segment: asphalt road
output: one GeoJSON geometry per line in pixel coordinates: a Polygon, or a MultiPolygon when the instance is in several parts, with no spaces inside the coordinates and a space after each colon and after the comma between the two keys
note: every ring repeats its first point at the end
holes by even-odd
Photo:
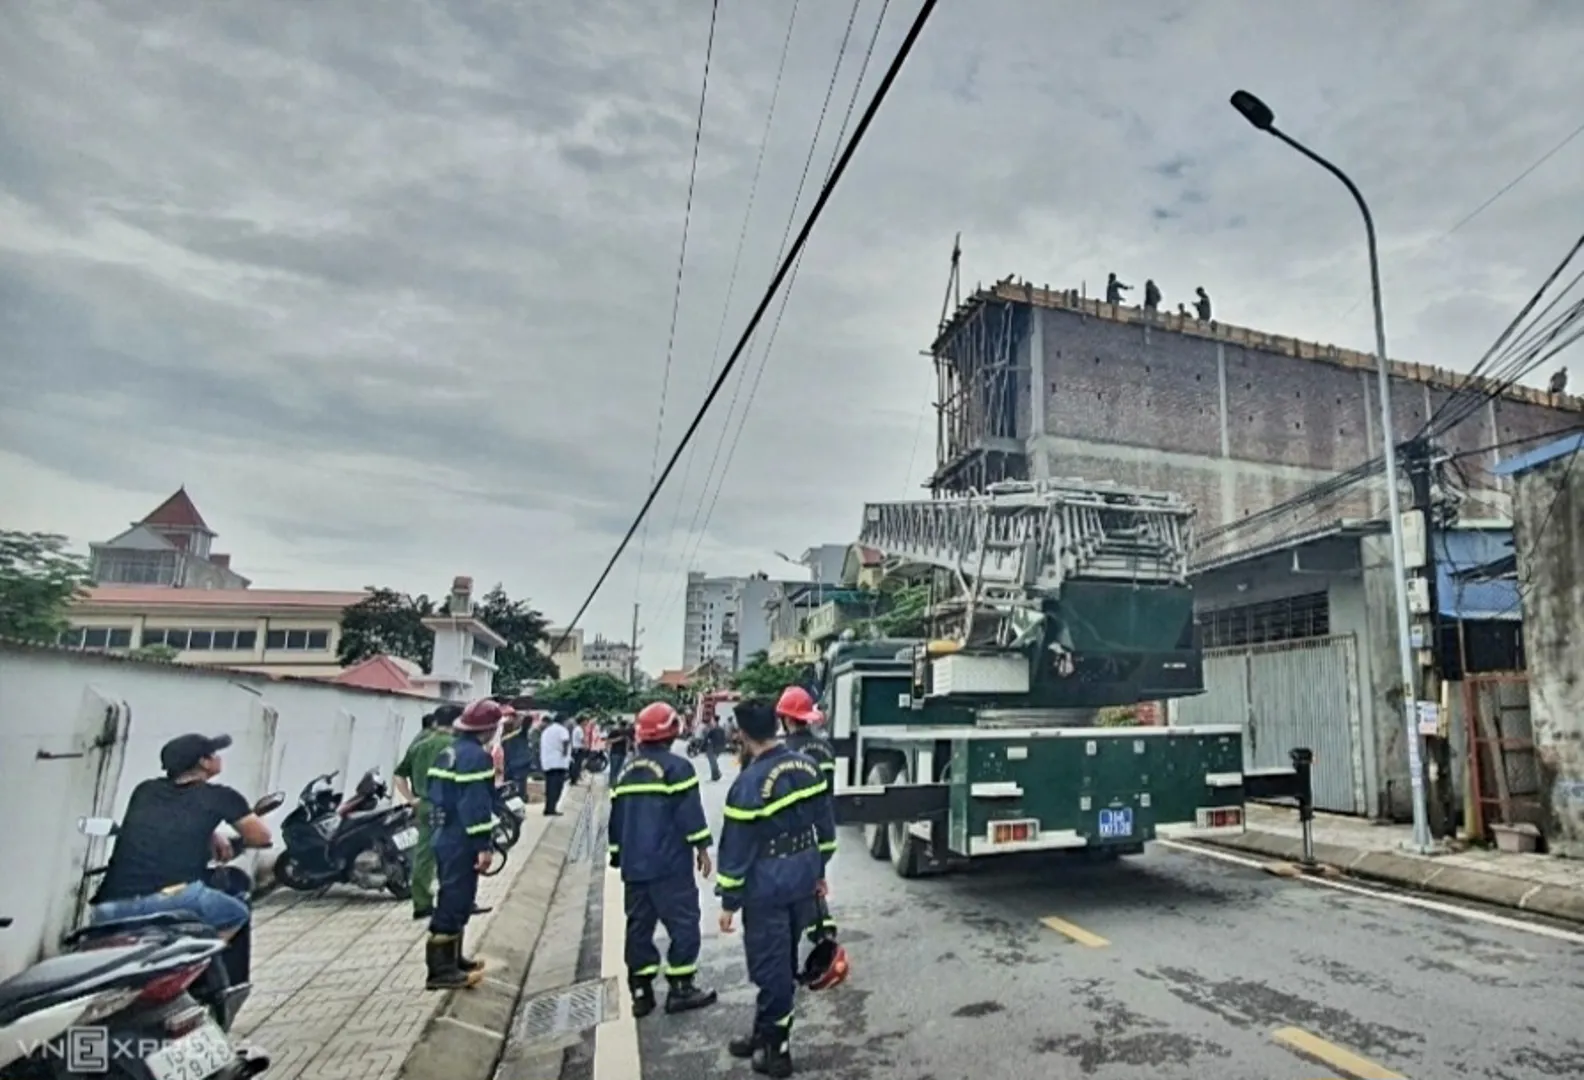
{"type": "MultiPolygon", "coordinates": [[[[1027,1080],[1089,1076],[1102,1080],[1319,1080],[1324,1077],[1509,1080],[1584,1076],[1584,944],[1279,877],[1190,852],[1156,847],[1144,856],[1101,867],[1049,859],[990,864],[959,875],[908,882],[869,857],[856,830],[843,830],[832,873],[832,907],[855,965],[853,977],[835,992],[801,995],[792,1046],[799,1073],[851,1080],[1027,1080]]],[[[754,991],[746,979],[740,937],[717,934],[714,902],[706,886],[703,979],[722,993],[719,1006],[686,1016],[653,1015],[637,1024],[643,1080],[691,1080],[752,1073],[725,1053],[726,1039],[748,1028],[754,991]]],[[[730,774],[721,783],[704,782],[706,805],[716,831],[730,774]]]]}

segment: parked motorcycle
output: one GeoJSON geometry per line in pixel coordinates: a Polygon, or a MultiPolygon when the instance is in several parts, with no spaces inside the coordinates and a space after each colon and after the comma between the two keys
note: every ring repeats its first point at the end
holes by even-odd
{"type": "Polygon", "coordinates": [[[141,940],[133,944],[63,954],[36,964],[0,985],[0,1065],[6,1077],[18,1080],[55,1080],[89,1074],[127,1080],[244,1080],[268,1069],[269,1058],[256,1050],[238,1051],[189,989],[217,959],[225,944],[214,938],[179,937],[169,941],[141,940]]]}
{"type": "Polygon", "coordinates": [[[586,753],[582,765],[583,772],[590,775],[601,773],[607,769],[609,764],[609,758],[606,750],[594,750],[586,753]]]}
{"type": "Polygon", "coordinates": [[[286,848],[274,865],[275,880],[296,891],[318,891],[342,882],[372,891],[385,891],[400,901],[411,896],[411,852],[419,840],[412,807],[387,804],[388,792],[378,768],[365,772],[350,798],[345,799],[331,787],[337,771],[315,778],[301,791],[298,804],[281,825],[286,848]]]}
{"type": "Polygon", "coordinates": [[[522,827],[526,816],[526,800],[516,781],[508,781],[495,788],[495,800],[494,811],[496,822],[491,834],[492,845],[497,852],[503,855],[520,840],[522,827]]]}

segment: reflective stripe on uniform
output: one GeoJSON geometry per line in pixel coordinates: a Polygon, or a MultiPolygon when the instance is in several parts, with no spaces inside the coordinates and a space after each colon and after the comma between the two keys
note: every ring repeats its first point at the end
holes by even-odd
{"type": "Polygon", "coordinates": [[[428,773],[428,777],[432,779],[438,778],[451,781],[455,783],[469,783],[487,780],[493,780],[495,776],[494,770],[476,772],[472,773],[458,773],[454,771],[435,768],[431,768],[428,773]]]}
{"type": "Polygon", "coordinates": [[[656,794],[667,795],[678,794],[698,786],[699,780],[696,775],[675,784],[655,783],[623,784],[612,790],[611,797],[641,794],[656,794]]]}
{"type": "Polygon", "coordinates": [[[752,821],[771,817],[799,802],[826,793],[829,786],[822,780],[817,785],[794,792],[776,800],[761,808],[749,810],[734,807],[728,804],[724,808],[724,815],[728,818],[741,821],[752,821]]]}

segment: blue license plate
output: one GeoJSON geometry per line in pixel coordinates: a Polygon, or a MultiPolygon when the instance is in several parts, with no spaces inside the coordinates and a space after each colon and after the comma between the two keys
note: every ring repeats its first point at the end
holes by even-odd
{"type": "Polygon", "coordinates": [[[1099,811],[1099,837],[1104,838],[1116,838],[1131,837],[1133,833],[1133,812],[1131,808],[1106,808],[1099,811]]]}

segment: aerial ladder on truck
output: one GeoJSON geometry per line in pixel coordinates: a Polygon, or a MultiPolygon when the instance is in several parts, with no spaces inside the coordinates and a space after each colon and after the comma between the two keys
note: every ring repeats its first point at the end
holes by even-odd
{"type": "Polygon", "coordinates": [[[883,553],[887,573],[929,588],[929,635],[919,640],[839,641],[821,663],[821,686],[837,761],[836,796],[838,820],[864,826],[868,849],[908,877],[981,856],[1039,850],[1082,850],[1099,859],[1139,853],[1148,839],[1241,832],[1246,798],[1289,797],[1307,803],[1308,751],[1291,769],[1245,770],[1240,717],[1209,727],[1116,725],[1106,711],[1202,693],[1204,668],[1195,633],[1190,566],[1193,508],[1177,495],[1102,483],[1063,480],[1001,483],[970,497],[868,504],[858,542],[883,553]]]}

